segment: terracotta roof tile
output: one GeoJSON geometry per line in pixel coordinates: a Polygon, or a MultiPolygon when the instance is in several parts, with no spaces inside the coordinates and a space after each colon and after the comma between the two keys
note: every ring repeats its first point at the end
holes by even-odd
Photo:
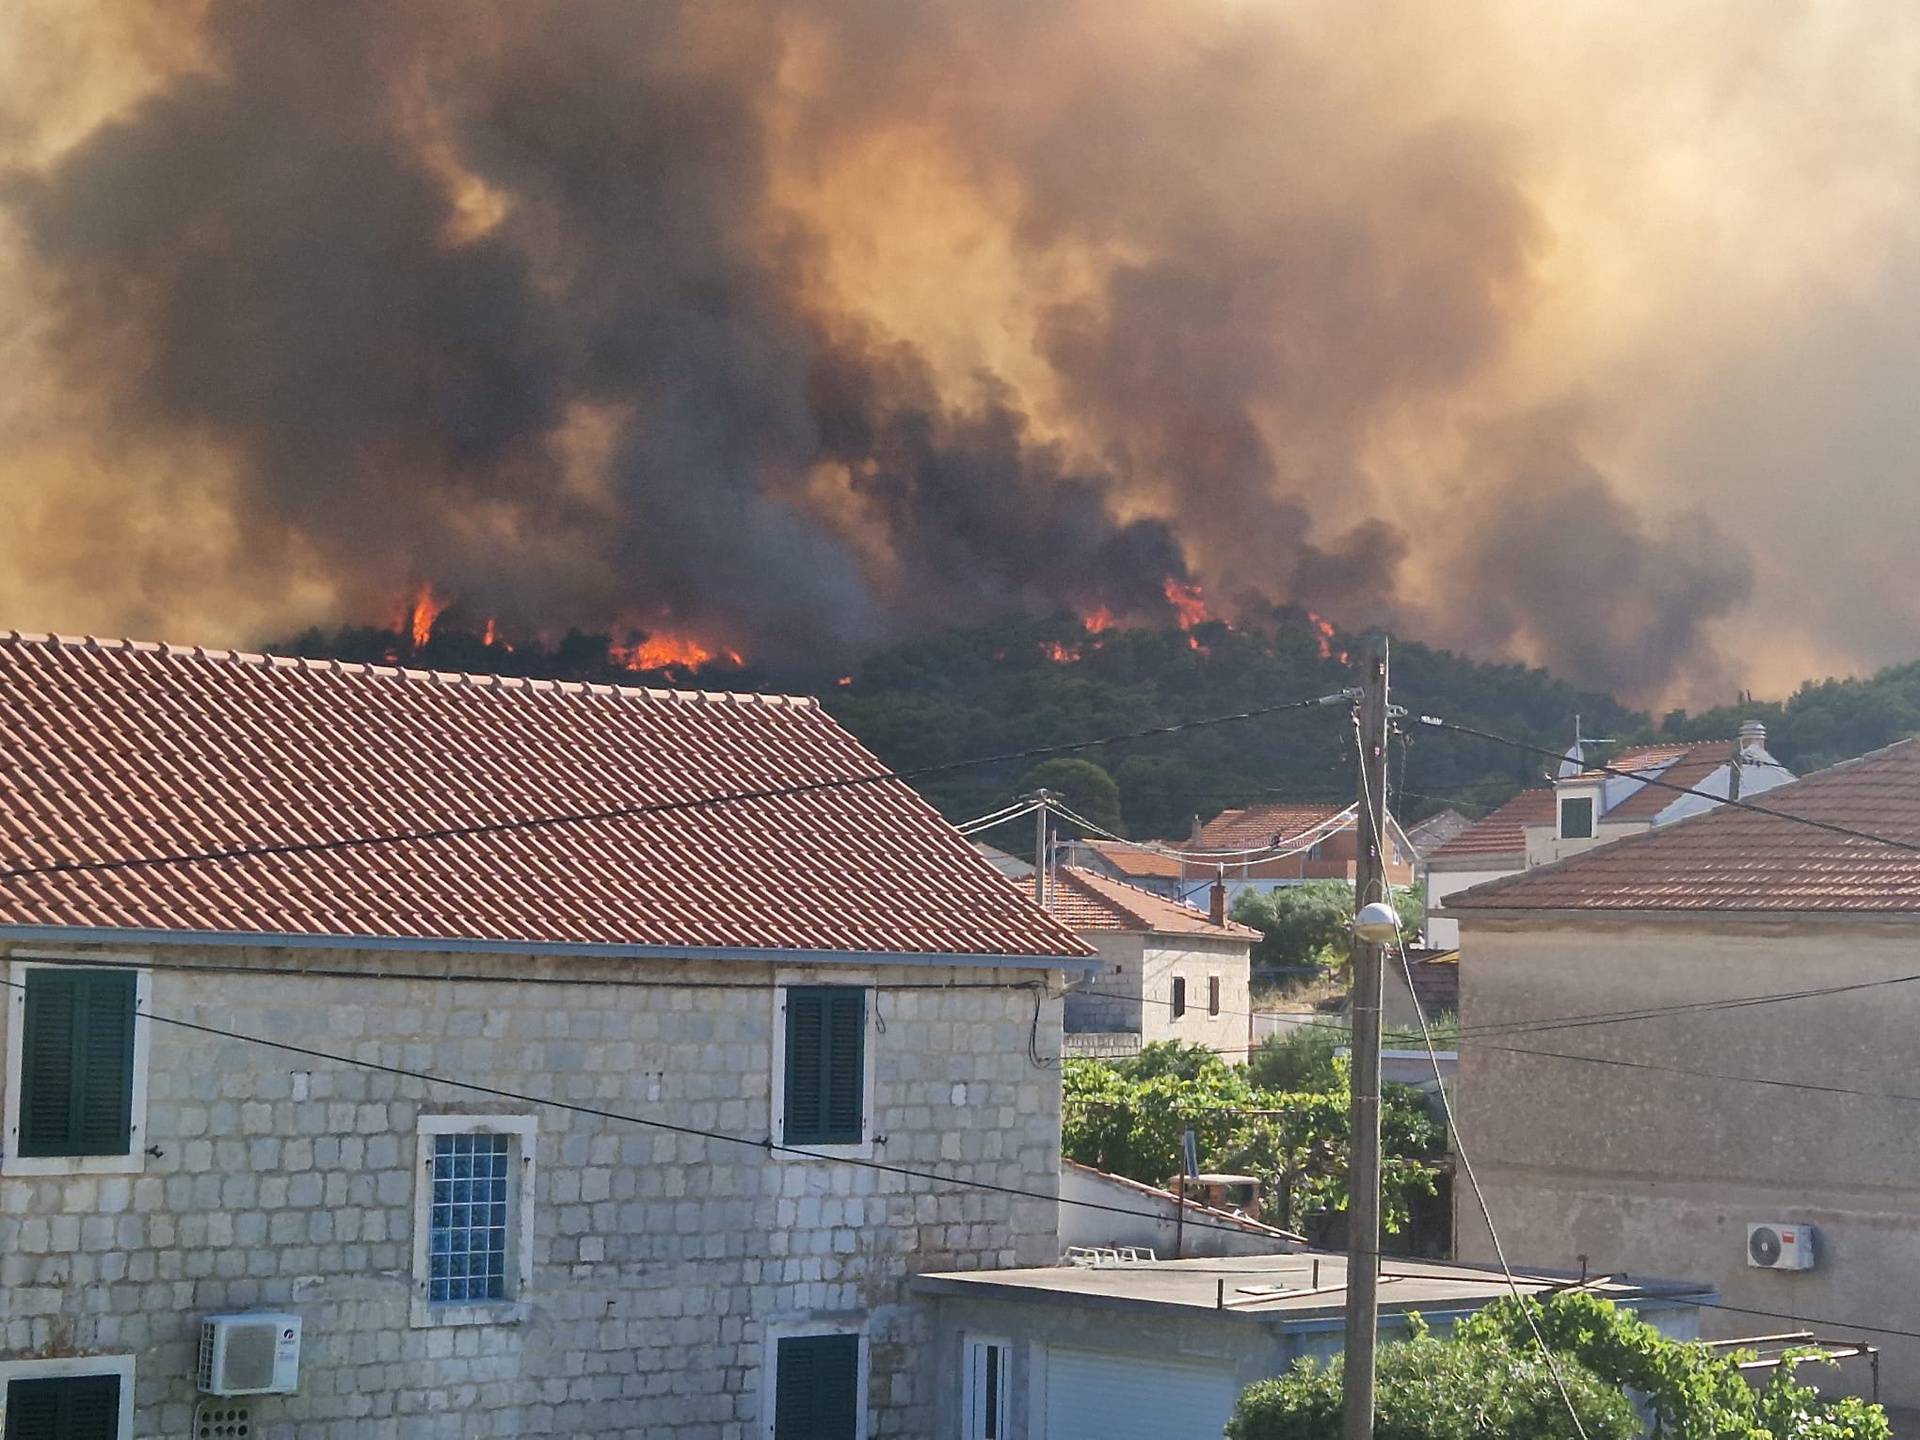
{"type": "Polygon", "coordinates": [[[1076,931],[1117,931],[1208,936],[1256,941],[1262,932],[1230,920],[1223,925],[1215,925],[1207,913],[1073,865],[1058,867],[1048,906],[1056,917],[1076,931]]]}
{"type": "MultiPolygon", "coordinates": [[[[811,699],[654,690],[440,673],[123,642],[81,641],[0,635],[0,868],[304,843],[687,800],[881,771],[880,763],[811,699]]],[[[275,936],[392,937],[529,944],[1068,957],[1089,953],[1085,943],[1018,894],[907,784],[882,783],[510,832],[205,862],[0,879],[0,927],[97,927],[275,936]]]]}
{"type": "Polygon", "coordinates": [[[1818,830],[1786,817],[1803,816],[1920,846],[1920,741],[1908,740],[1767,791],[1752,803],[1774,813],[1719,807],[1641,835],[1627,837],[1545,866],[1447,896],[1447,911],[1523,910],[1920,913],[1920,853],[1818,830]]]}
{"type": "Polygon", "coordinates": [[[1554,822],[1556,810],[1556,792],[1550,788],[1537,788],[1524,791],[1443,844],[1427,857],[1429,861],[1446,861],[1494,856],[1521,855],[1525,852],[1524,826],[1554,822]]]}
{"type": "Polygon", "coordinates": [[[1428,816],[1405,828],[1404,833],[1417,854],[1428,855],[1453,838],[1470,828],[1474,822],[1455,809],[1447,808],[1433,815],[1428,816]]]}
{"type": "Polygon", "coordinates": [[[1345,807],[1337,804],[1310,804],[1274,803],[1224,811],[1202,827],[1188,848],[1210,850],[1241,850],[1267,846],[1277,837],[1284,841],[1307,832],[1339,815],[1345,807]]]}
{"type": "Polygon", "coordinates": [[[1125,875],[1137,878],[1180,879],[1184,877],[1182,863],[1173,856],[1142,850],[1132,845],[1089,839],[1080,843],[1101,856],[1103,860],[1125,875]]]}
{"type": "Polygon", "coordinates": [[[1690,788],[1698,786],[1732,759],[1731,742],[1719,741],[1695,746],[1663,759],[1649,760],[1634,756],[1625,756],[1614,766],[1663,781],[1661,785],[1641,785],[1601,817],[1602,822],[1626,820],[1650,820],[1683,797],[1667,785],[1690,788]]]}

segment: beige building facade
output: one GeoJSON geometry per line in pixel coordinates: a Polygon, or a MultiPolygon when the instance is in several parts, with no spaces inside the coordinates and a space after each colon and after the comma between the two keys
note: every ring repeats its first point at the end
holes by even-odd
{"type": "MultiPolygon", "coordinates": [[[[0,1351],[13,1377],[50,1373],[70,1357],[127,1364],[130,1438],[192,1434],[200,1319],[261,1309],[299,1315],[303,1329],[297,1391],[246,1401],[260,1433],[306,1437],[693,1436],[745,1440],[770,1435],[772,1349],[781,1336],[840,1332],[858,1337],[865,1435],[933,1438],[939,1431],[925,1355],[929,1306],[906,1288],[919,1271],[1052,1263],[1056,1258],[1059,1078],[1028,1058],[1034,972],[929,966],[791,967],[395,955],[390,952],[13,946],[0,969],[16,1011],[29,973],[110,964],[138,977],[142,1019],[133,1140],[123,1156],[0,1159],[0,1351]],[[781,1008],[793,985],[857,990],[866,998],[868,1070],[859,1139],[812,1156],[769,1148],[781,1133],[781,1008]],[[504,1294],[465,1305],[428,1298],[434,1141],[453,1133],[498,1138],[506,1161],[504,1294]],[[867,1158],[952,1179],[916,1179],[847,1162],[867,1158]],[[479,1083],[488,1094],[396,1073],[401,1069],[479,1083]],[[1031,1193],[1031,1199],[966,1186],[969,1178],[1031,1193]],[[407,970],[490,978],[389,978],[407,970]]],[[[22,1080],[16,1013],[3,1065],[11,1116],[22,1080]]],[[[1040,1034],[1058,1036],[1059,1001],[1041,1000],[1040,1034]]]]}
{"type": "MultiPolygon", "coordinates": [[[[1771,791],[1760,809],[1723,808],[1468,891],[1448,903],[1460,926],[1461,1030],[1456,1103],[1459,1127],[1507,1255],[1515,1264],[1570,1267],[1608,1275],[1682,1274],[1714,1284],[1719,1298],[1704,1310],[1706,1334],[1733,1337],[1801,1330],[1882,1347],[1881,1394],[1894,1405],[1920,1404],[1920,1158],[1914,1138],[1920,1080],[1920,742],[1907,741],[1771,791]]],[[[1489,1260],[1493,1244],[1469,1193],[1456,1201],[1459,1255],[1489,1260]]]]}

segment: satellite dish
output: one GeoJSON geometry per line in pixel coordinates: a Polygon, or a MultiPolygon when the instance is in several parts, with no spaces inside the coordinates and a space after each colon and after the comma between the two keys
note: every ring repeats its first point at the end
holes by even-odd
{"type": "Polygon", "coordinates": [[[1749,1252],[1753,1261],[1763,1267],[1771,1267],[1777,1264],[1782,1254],[1782,1243],[1778,1232],[1769,1226],[1755,1226],[1749,1237],[1749,1252]]]}
{"type": "Polygon", "coordinates": [[[1565,779],[1579,775],[1585,769],[1585,760],[1583,746],[1577,740],[1564,755],[1559,767],[1557,778],[1565,779]]]}

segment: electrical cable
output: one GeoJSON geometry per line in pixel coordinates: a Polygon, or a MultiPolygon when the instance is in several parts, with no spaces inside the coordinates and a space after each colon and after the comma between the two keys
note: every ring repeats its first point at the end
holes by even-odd
{"type": "MultiPolygon", "coordinates": [[[[496,1086],[351,1056],[141,1009],[136,1018],[206,1035],[243,1042],[336,1065],[375,1072],[494,1098],[772,1153],[777,1152],[941,1184],[1144,1219],[1164,1220],[1160,1214],[1021,1188],[858,1157],[822,1154],[817,1150],[776,1141],[770,1137],[762,1140],[496,1086]]],[[[1244,1234],[1239,1228],[1188,1218],[1188,1227],[1244,1234]]],[[[0,986],[25,992],[25,982],[3,979],[0,986]]]]}
{"type": "MultiPolygon", "coordinates": [[[[1730,798],[1644,774],[1607,765],[1588,765],[1583,773],[1599,773],[1638,781],[1644,784],[1680,794],[1706,799],[1718,805],[1784,820],[1844,837],[1884,845],[1911,853],[1920,853],[1920,842],[1906,841],[1759,805],[1747,800],[1730,798]]],[[[1472,737],[1531,753],[1556,758],[1556,753],[1546,748],[1434,716],[1421,714],[1413,718],[1427,727],[1472,737]]]]}
{"type": "Polygon", "coordinates": [[[1330,695],[1279,703],[1226,714],[1153,726],[1103,737],[1045,745],[900,770],[884,769],[877,772],[673,800],[382,833],[140,856],[65,861],[0,868],[0,882],[41,876],[148,868],[275,856],[330,853],[350,849],[534,831],[572,825],[691,811],[721,805],[789,798],[890,781],[903,783],[968,769],[1053,756],[1346,702],[1346,691],[1330,695]]]}
{"type": "Polygon", "coordinates": [[[1354,807],[1350,806],[1291,836],[1277,839],[1269,845],[1255,848],[1217,851],[1183,851],[1152,843],[1128,840],[1081,816],[1057,801],[1043,802],[1055,813],[1107,841],[1141,852],[1202,865],[1224,865],[1230,868],[1266,860],[1285,858],[1302,852],[1342,829],[1354,817],[1354,807]]]}
{"type": "MultiPolygon", "coordinates": [[[[1452,1144],[1489,1234],[1495,1257],[1518,1309],[1524,1319],[1581,1440],[1587,1440],[1587,1433],[1562,1376],[1558,1362],[1533,1316],[1532,1309],[1519,1287],[1461,1135],[1423,1005],[1413,984],[1412,971],[1404,942],[1396,928],[1393,948],[1399,959],[1434,1076],[1435,1084],[1452,1144]]],[[[1386,796],[1373,797],[1364,759],[1359,767],[1363,799],[1370,812],[1386,813],[1386,796]]],[[[1393,904],[1393,885],[1387,872],[1384,837],[1374,836],[1381,853],[1376,858],[1376,867],[1388,906],[1393,904]]],[[[1357,711],[1354,716],[1356,739],[1364,746],[1357,711]]]]}

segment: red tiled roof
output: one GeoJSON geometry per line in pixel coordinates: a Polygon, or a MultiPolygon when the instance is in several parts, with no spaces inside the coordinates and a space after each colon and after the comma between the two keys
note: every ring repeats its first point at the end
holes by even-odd
{"type": "Polygon", "coordinates": [[[1920,846],[1920,741],[1908,740],[1765,792],[1752,802],[1775,814],[1724,807],[1579,853],[1567,859],[1447,896],[1443,906],[1448,911],[1559,910],[1663,912],[1777,912],[1920,913],[1920,853],[1816,829],[1786,817],[1811,818],[1920,846]]]}
{"type": "Polygon", "coordinates": [[[1077,932],[1090,930],[1192,935],[1258,940],[1262,932],[1230,920],[1219,926],[1204,912],[1080,867],[1064,866],[1057,868],[1049,907],[1055,916],[1077,932]]]}
{"type": "Polygon", "coordinates": [[[1448,808],[1405,827],[1404,834],[1416,853],[1424,856],[1436,850],[1442,845],[1471,827],[1474,822],[1453,808],[1448,808]]]}
{"type": "Polygon", "coordinates": [[[1601,817],[1601,821],[1650,820],[1684,797],[1668,785],[1693,789],[1732,759],[1732,745],[1727,740],[1693,746],[1667,758],[1650,760],[1637,756],[1623,756],[1613,767],[1651,776],[1664,783],[1642,785],[1601,817]]]}
{"type": "Polygon", "coordinates": [[[1202,827],[1188,848],[1219,851],[1242,850],[1268,846],[1278,837],[1283,842],[1310,831],[1339,815],[1346,806],[1334,804],[1308,804],[1274,803],[1224,811],[1202,827]]]}
{"type": "Polygon", "coordinates": [[[1522,792],[1433,851],[1427,858],[1430,862],[1523,854],[1525,850],[1524,826],[1551,823],[1556,819],[1556,792],[1550,788],[1536,788],[1522,792]]]}
{"type": "Polygon", "coordinates": [[[1107,863],[1128,876],[1143,878],[1180,879],[1184,876],[1182,863],[1172,856],[1140,849],[1135,846],[1091,839],[1080,842],[1099,855],[1107,863]]]}
{"type": "MultiPolygon", "coordinates": [[[[705,694],[469,676],[180,648],[0,635],[0,869],[311,842],[680,801],[882,771],[880,763],[811,699],[705,694]]],[[[788,796],[508,832],[196,863],[0,878],[0,930],[67,928],[305,937],[399,938],[419,945],[570,946],[1028,957],[1080,957],[1089,947],[1009,885],[907,784],[884,781],[788,796]]]]}

